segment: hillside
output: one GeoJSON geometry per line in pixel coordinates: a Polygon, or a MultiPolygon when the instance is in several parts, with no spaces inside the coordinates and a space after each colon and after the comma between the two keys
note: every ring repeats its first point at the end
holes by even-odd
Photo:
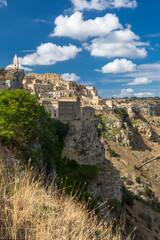
{"type": "Polygon", "coordinates": [[[0,217],[0,239],[12,239],[21,240],[26,239],[53,240],[72,240],[76,239],[83,240],[96,240],[100,239],[109,240],[121,240],[122,238],[121,233],[117,231],[114,235],[112,231],[112,225],[109,226],[98,220],[94,213],[88,211],[84,204],[78,202],[76,197],[65,195],[65,189],[57,190],[54,181],[49,187],[45,186],[43,179],[39,175],[37,180],[37,176],[34,172],[33,169],[27,168],[20,164],[9,164],[6,169],[2,160],[0,162],[0,217]]]}
{"type": "Polygon", "coordinates": [[[133,118],[125,117],[115,113],[106,113],[104,112],[97,116],[99,120],[99,124],[98,128],[101,133],[101,140],[106,146],[105,156],[119,172],[121,178],[124,186],[130,193],[126,196],[126,189],[123,194],[126,203],[123,208],[124,212],[122,214],[126,221],[126,232],[130,232],[135,226],[137,230],[135,231],[136,239],[159,239],[160,235],[160,187],[159,189],[160,180],[159,176],[160,170],[160,165],[159,158],[145,165],[138,169],[138,167],[149,160],[160,155],[159,139],[160,131],[160,116],[149,116],[141,112],[133,118]]]}
{"type": "MultiPolygon", "coordinates": [[[[104,222],[114,224],[115,219],[118,224],[124,239],[132,232],[136,240],[142,240],[159,239],[160,233],[160,193],[159,188],[160,174],[160,165],[159,161],[160,151],[159,147],[160,125],[160,116],[152,116],[151,111],[146,115],[141,110],[137,110],[135,101],[135,111],[129,116],[123,108],[118,108],[113,111],[98,111],[96,115],[96,119],[91,118],[80,121],[75,121],[69,122],[69,125],[50,118],[50,114],[46,112],[44,107],[40,105],[37,98],[23,90],[6,90],[0,92],[0,137],[1,143],[0,152],[0,156],[7,170],[6,173],[1,169],[2,196],[1,203],[2,210],[4,201],[10,201],[4,205],[10,207],[17,208],[18,204],[14,207],[16,200],[12,201],[19,193],[19,184],[10,188],[11,183],[7,181],[15,181],[12,175],[8,179],[8,172],[14,172],[13,163],[21,163],[23,170],[30,163],[34,170],[33,176],[22,170],[19,175],[32,181],[24,180],[22,187],[22,194],[23,190],[34,195],[33,203],[37,204],[39,194],[42,194],[42,202],[51,197],[56,198],[52,202],[48,202],[49,206],[60,200],[57,205],[61,207],[64,205],[61,203],[67,201],[66,206],[75,204],[74,213],[68,213],[63,209],[69,220],[64,220],[63,224],[69,221],[74,231],[80,231],[75,229],[75,225],[71,223],[70,214],[75,216],[81,209],[85,208],[85,217],[88,219],[88,211],[94,210],[104,222]],[[59,190],[56,190],[56,195],[48,196],[54,178],[54,188],[66,189],[58,194],[59,190]],[[42,172],[44,177],[43,182],[35,182],[35,173],[40,180],[42,172]],[[34,184],[38,192],[44,187],[41,193],[35,193],[33,188],[34,184]],[[3,190],[10,192],[6,199],[3,190]],[[83,202],[83,206],[77,202],[77,199],[83,202]],[[148,163],[149,159],[153,159],[158,156],[158,158],[148,163]],[[87,208],[85,207],[84,200],[87,204],[87,208]],[[25,190],[26,187],[31,190],[25,190]],[[64,193],[68,193],[70,197],[64,193]]],[[[87,220],[91,226],[94,224],[101,230],[93,230],[88,227],[87,235],[84,238],[83,226],[78,239],[115,239],[121,239],[122,236],[110,236],[111,232],[111,227],[106,229],[107,235],[102,231],[103,222],[98,223],[94,214],[93,224],[92,219],[87,220]],[[97,234],[92,234],[101,231],[103,237],[99,238],[97,234]]],[[[23,225],[32,224],[37,224],[44,221],[42,214],[35,216],[34,208],[42,208],[42,205],[33,205],[33,213],[29,213],[29,220],[23,225]],[[31,221],[30,217],[31,215],[35,217],[31,221]]],[[[9,220],[16,228],[13,232],[7,225],[8,233],[15,237],[18,230],[17,223],[18,219],[17,215],[12,219],[7,220],[7,215],[2,217],[6,225],[9,220]]],[[[50,224],[57,220],[52,219],[55,212],[48,213],[48,204],[47,206],[47,224],[50,224]]],[[[54,230],[49,228],[49,233],[46,233],[44,229],[41,229],[42,235],[37,235],[39,239],[44,239],[44,231],[51,240],[50,234],[54,230]]],[[[27,206],[30,205],[28,196],[24,196],[24,201],[28,202],[24,207],[25,217],[28,217],[27,206]]],[[[68,239],[65,234],[72,234],[72,228],[67,226],[64,235],[64,239],[68,239]]],[[[56,211],[57,217],[64,216],[62,212],[56,211]]],[[[69,239],[75,239],[71,235],[69,239]]],[[[18,212],[23,210],[23,206],[18,212]]],[[[86,224],[85,220],[80,220],[86,224]]],[[[112,226],[113,231],[116,226],[112,226]]],[[[78,224],[76,220],[72,221],[78,224]]],[[[58,231],[62,231],[61,227],[58,231]]]]}

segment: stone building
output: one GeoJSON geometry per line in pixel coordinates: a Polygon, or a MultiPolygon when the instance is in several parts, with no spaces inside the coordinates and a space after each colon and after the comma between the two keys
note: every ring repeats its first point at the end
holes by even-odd
{"type": "Polygon", "coordinates": [[[51,118],[55,119],[59,119],[59,101],[56,99],[41,99],[40,101],[41,103],[45,108],[47,112],[50,112],[51,116],[51,118]]]}
{"type": "Polygon", "coordinates": [[[82,119],[83,121],[92,120],[90,119],[94,120],[95,118],[95,109],[91,107],[87,106],[85,107],[80,107],[80,119],[82,119]]]}
{"type": "Polygon", "coordinates": [[[78,98],[63,98],[59,99],[59,120],[64,121],[79,120],[80,118],[80,99],[78,98]]]}
{"type": "Polygon", "coordinates": [[[50,112],[51,116],[51,118],[60,120],[60,121],[64,122],[68,122],[76,120],[76,121],[80,120],[81,121],[93,120],[95,117],[95,112],[94,108],[88,107],[81,107],[80,104],[80,99],[76,97],[67,97],[69,98],[53,99],[40,99],[40,103],[45,107],[46,111],[50,112]]]}

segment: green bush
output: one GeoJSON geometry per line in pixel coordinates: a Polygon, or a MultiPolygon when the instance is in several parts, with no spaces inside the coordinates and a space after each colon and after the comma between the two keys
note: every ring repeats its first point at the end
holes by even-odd
{"type": "Polygon", "coordinates": [[[54,161],[60,158],[63,144],[63,139],[68,130],[68,125],[65,125],[59,121],[55,121],[50,118],[50,114],[45,111],[45,108],[38,103],[38,99],[35,96],[28,93],[24,90],[5,90],[0,92],[0,139],[3,143],[9,147],[14,148],[17,153],[18,158],[22,159],[26,164],[30,158],[32,163],[40,168],[42,167],[40,163],[42,162],[44,167],[45,165],[48,171],[53,168],[54,161]]]}
{"type": "Polygon", "coordinates": [[[152,194],[152,190],[147,186],[145,187],[144,188],[144,192],[145,196],[146,196],[150,197],[152,194]]]}
{"type": "Polygon", "coordinates": [[[118,112],[125,118],[129,116],[125,109],[124,108],[120,108],[119,110],[118,108],[118,112]]]}
{"type": "Polygon", "coordinates": [[[122,206],[124,203],[127,204],[129,206],[133,206],[134,202],[134,197],[131,192],[129,192],[123,185],[122,192],[123,190],[122,201],[122,206]]]}
{"type": "Polygon", "coordinates": [[[116,155],[115,151],[113,149],[109,149],[109,153],[111,157],[115,157],[116,155]]]}
{"type": "Polygon", "coordinates": [[[141,178],[142,177],[138,176],[136,178],[136,183],[140,184],[141,182],[141,178]]]}

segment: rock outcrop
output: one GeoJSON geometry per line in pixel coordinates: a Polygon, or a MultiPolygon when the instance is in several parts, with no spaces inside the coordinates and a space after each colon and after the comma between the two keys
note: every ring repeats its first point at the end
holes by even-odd
{"type": "Polygon", "coordinates": [[[17,89],[23,89],[22,80],[23,82],[24,76],[24,70],[20,69],[15,70],[13,69],[5,70],[7,69],[0,69],[0,89],[10,89],[8,90],[17,89]]]}
{"type": "Polygon", "coordinates": [[[80,164],[91,165],[98,165],[98,175],[96,179],[89,181],[88,185],[87,190],[97,201],[102,202],[106,202],[110,200],[114,200],[115,199],[121,202],[122,196],[121,187],[122,189],[122,182],[118,171],[111,162],[105,159],[105,152],[106,148],[105,143],[100,141],[100,137],[98,136],[97,127],[97,121],[93,120],[89,121],[81,122],[79,121],[75,121],[70,124],[70,129],[68,134],[65,139],[65,145],[63,151],[63,157],[67,157],[75,160],[80,164]]]}
{"type": "Polygon", "coordinates": [[[96,128],[96,121],[92,120],[90,121],[75,121],[70,123],[70,129],[68,134],[66,138],[65,139],[65,144],[62,155],[75,160],[80,164],[89,164],[94,165],[98,163],[102,163],[104,161],[105,157],[105,151],[104,147],[100,141],[96,128]]]}
{"type": "Polygon", "coordinates": [[[157,134],[154,132],[150,124],[144,123],[142,124],[138,124],[134,125],[134,126],[141,135],[142,135],[147,139],[154,142],[157,142],[158,140],[157,134]]]}
{"type": "Polygon", "coordinates": [[[150,103],[142,103],[138,105],[136,105],[136,109],[140,112],[147,115],[152,116],[160,116],[160,104],[158,103],[152,103],[154,104],[150,103]]]}

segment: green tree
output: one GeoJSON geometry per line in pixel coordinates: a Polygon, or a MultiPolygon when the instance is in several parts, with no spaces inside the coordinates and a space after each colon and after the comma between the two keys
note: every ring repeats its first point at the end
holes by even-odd
{"type": "Polygon", "coordinates": [[[41,161],[49,169],[53,168],[54,160],[61,156],[61,151],[63,143],[63,138],[67,132],[69,126],[66,126],[62,123],[54,120],[50,118],[50,114],[45,111],[45,108],[38,103],[38,100],[35,95],[31,95],[24,90],[7,90],[3,91],[0,91],[0,138],[3,143],[14,148],[21,158],[26,162],[31,159],[32,163],[40,166],[41,161]],[[60,127],[62,130],[60,131],[60,127]]]}

